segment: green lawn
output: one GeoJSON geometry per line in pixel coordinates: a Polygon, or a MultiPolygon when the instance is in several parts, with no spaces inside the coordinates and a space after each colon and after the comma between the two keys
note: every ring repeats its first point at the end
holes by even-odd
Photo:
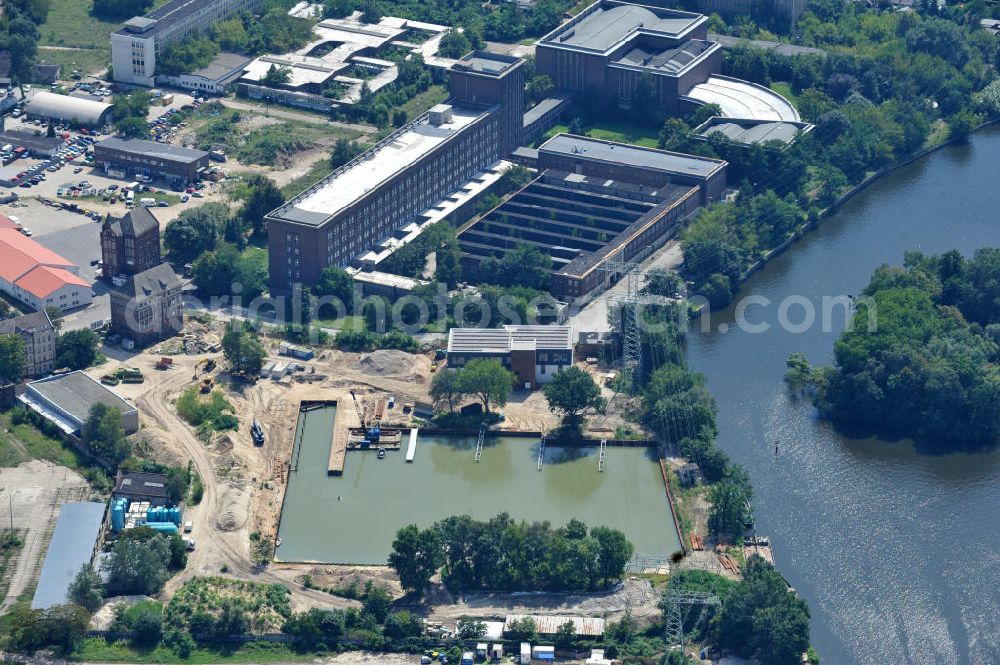
{"type": "Polygon", "coordinates": [[[772,82],[771,89],[784,97],[797,108],[798,106],[798,100],[797,96],[793,91],[789,83],[783,82],[772,82]]]}
{"type": "Polygon", "coordinates": [[[405,103],[400,108],[407,113],[407,117],[410,121],[423,113],[435,105],[443,102],[448,96],[448,92],[446,87],[442,85],[432,85],[432,86],[405,103]]]}
{"type": "Polygon", "coordinates": [[[332,172],[329,159],[325,158],[314,163],[308,172],[303,175],[296,178],[280,189],[286,200],[290,199],[295,196],[304,191],[328,175],[332,172]]]}
{"type": "MultiPolygon", "coordinates": [[[[631,144],[652,148],[658,148],[658,131],[638,126],[625,122],[613,122],[605,121],[590,125],[584,125],[584,130],[588,136],[599,139],[631,144]]],[[[559,133],[569,133],[569,126],[565,124],[560,124],[553,127],[544,135],[544,139],[550,138],[559,133]]]]}
{"type": "Polygon", "coordinates": [[[62,78],[69,78],[74,69],[81,69],[85,75],[93,75],[102,76],[110,65],[110,55],[108,51],[83,49],[79,50],[63,50],[41,47],[38,52],[38,59],[47,63],[60,65],[62,69],[62,78]]]}
{"type": "Polygon", "coordinates": [[[297,653],[286,645],[260,642],[255,643],[224,645],[208,648],[195,648],[188,658],[181,658],[173,651],[161,645],[151,649],[138,649],[133,647],[126,641],[109,642],[101,638],[86,638],[70,656],[69,660],[91,663],[183,663],[189,665],[204,665],[212,663],[242,663],[305,662],[313,660],[316,654],[310,653],[297,653]]]}
{"type": "Polygon", "coordinates": [[[355,331],[364,331],[366,328],[365,319],[361,316],[350,315],[337,319],[318,319],[314,321],[314,325],[324,328],[355,331]]]}
{"type": "Polygon", "coordinates": [[[29,458],[45,459],[70,468],[79,469],[84,466],[83,461],[71,450],[64,447],[60,441],[47,436],[30,424],[12,425],[10,412],[0,414],[0,466],[15,466],[29,458]]]}

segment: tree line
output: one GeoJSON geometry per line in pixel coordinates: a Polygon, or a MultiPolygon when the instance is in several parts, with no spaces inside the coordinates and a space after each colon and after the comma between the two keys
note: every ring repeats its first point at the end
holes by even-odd
{"type": "Polygon", "coordinates": [[[813,370],[801,355],[791,357],[786,377],[793,388],[815,390],[815,402],[821,413],[834,421],[888,433],[914,437],[948,449],[973,444],[994,444],[1000,436],[1000,301],[997,296],[1000,279],[1000,248],[981,248],[969,259],[954,250],[935,257],[916,252],[907,253],[901,267],[879,266],[858,302],[852,324],[835,343],[833,364],[813,370]]]}
{"type": "Polygon", "coordinates": [[[603,526],[589,527],[575,518],[564,527],[553,528],[548,522],[515,521],[506,512],[486,521],[476,520],[466,515],[446,518],[425,529],[410,525],[398,530],[389,557],[389,565],[396,571],[404,590],[421,593],[428,588],[431,579],[440,569],[442,582],[454,592],[481,589],[512,591],[517,590],[589,590],[601,588],[621,579],[634,548],[621,531],[603,526]]]}

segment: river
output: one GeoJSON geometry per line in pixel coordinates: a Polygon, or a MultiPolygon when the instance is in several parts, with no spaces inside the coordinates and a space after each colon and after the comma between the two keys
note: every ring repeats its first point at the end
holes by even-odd
{"type": "MultiPolygon", "coordinates": [[[[906,250],[938,253],[955,248],[968,255],[981,246],[999,244],[1000,128],[975,133],[968,145],[948,147],[881,179],[745,283],[739,295],[766,296],[774,304],[748,308],[746,318],[754,323],[769,323],[769,331],[756,333],[735,327],[733,307],[713,317],[712,332],[693,332],[687,337],[691,368],[706,374],[708,387],[719,404],[719,445],[753,474],[758,532],[772,536],[778,568],[811,606],[813,643],[825,664],[1000,664],[1000,452],[936,455],[920,453],[911,442],[847,437],[818,419],[810,403],[790,397],[782,380],[788,354],[803,351],[814,365],[830,362],[834,342],[844,326],[843,316],[834,317],[826,333],[819,321],[802,333],[780,329],[778,303],[790,296],[804,296],[819,310],[822,297],[860,293],[879,264],[900,263],[906,250]]],[[[797,323],[802,319],[802,307],[792,307],[788,318],[797,323]]]]}

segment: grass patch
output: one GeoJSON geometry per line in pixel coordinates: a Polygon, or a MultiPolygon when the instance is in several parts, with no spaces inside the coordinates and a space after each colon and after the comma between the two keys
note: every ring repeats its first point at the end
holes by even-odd
{"type": "Polygon", "coordinates": [[[0,592],[5,596],[12,576],[8,570],[9,565],[12,559],[21,549],[23,545],[23,534],[16,530],[4,529],[0,534],[0,592]]]}
{"type": "Polygon", "coordinates": [[[137,649],[124,640],[110,642],[101,638],[87,638],[80,643],[68,659],[79,662],[130,663],[142,664],[165,663],[181,663],[189,665],[207,665],[215,663],[264,663],[287,662],[310,662],[316,657],[314,653],[298,653],[285,644],[258,642],[235,644],[217,645],[195,648],[188,658],[182,658],[174,651],[161,645],[153,649],[137,649]]]}
{"type": "Polygon", "coordinates": [[[250,632],[259,634],[280,629],[286,619],[291,615],[290,590],[281,584],[266,584],[220,577],[203,577],[190,580],[182,585],[168,604],[164,618],[166,625],[183,630],[188,630],[192,616],[203,613],[217,618],[223,612],[223,606],[235,602],[247,612],[250,625],[250,632]]]}
{"type": "Polygon", "coordinates": [[[789,83],[783,82],[772,82],[770,88],[775,92],[781,95],[790,102],[793,106],[798,107],[798,96],[793,91],[789,83]]]}
{"type": "Polygon", "coordinates": [[[14,464],[2,464],[2,466],[14,466],[30,458],[44,459],[77,470],[83,469],[85,465],[75,452],[64,447],[60,440],[49,437],[29,423],[13,424],[10,412],[0,414],[0,449],[7,460],[14,464]]]}
{"type": "Polygon", "coordinates": [[[287,200],[301,193],[321,180],[332,172],[329,159],[325,158],[314,163],[308,172],[303,175],[296,178],[281,188],[282,193],[287,200]]]}
{"type": "MultiPolygon", "coordinates": [[[[626,122],[616,122],[604,121],[593,124],[587,124],[582,127],[587,135],[593,138],[630,144],[651,148],[657,148],[659,136],[656,130],[637,126],[626,122]]],[[[542,142],[560,133],[569,133],[569,126],[565,124],[559,124],[552,127],[544,136],[541,141],[542,142]]]]}
{"type": "Polygon", "coordinates": [[[336,319],[318,319],[314,321],[314,325],[324,328],[362,332],[366,330],[366,324],[363,316],[357,316],[349,315],[344,317],[336,319]]]}
{"type": "Polygon", "coordinates": [[[448,92],[445,86],[441,85],[433,85],[426,90],[420,93],[405,103],[400,108],[407,113],[407,118],[411,120],[417,117],[435,105],[444,102],[448,96],[448,92]]]}
{"type": "Polygon", "coordinates": [[[220,390],[214,390],[207,398],[200,395],[198,386],[190,386],[177,400],[176,407],[179,415],[188,423],[196,428],[198,436],[203,439],[209,437],[212,432],[238,428],[238,420],[235,415],[235,407],[228,401],[220,390]]]}
{"type": "Polygon", "coordinates": [[[110,56],[108,51],[93,49],[66,50],[47,48],[43,46],[39,48],[38,55],[39,60],[47,63],[61,65],[61,78],[68,79],[74,69],[81,69],[84,75],[102,75],[110,65],[110,56]]]}
{"type": "Polygon", "coordinates": [[[924,143],[924,148],[931,148],[940,145],[948,140],[950,135],[949,128],[946,122],[942,120],[936,120],[924,143]]]}

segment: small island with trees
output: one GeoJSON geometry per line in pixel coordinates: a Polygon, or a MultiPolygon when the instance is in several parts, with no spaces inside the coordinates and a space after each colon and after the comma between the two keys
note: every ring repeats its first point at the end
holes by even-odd
{"type": "Polygon", "coordinates": [[[834,362],[830,366],[812,368],[800,353],[790,356],[786,380],[793,390],[811,392],[822,416],[840,424],[893,435],[911,437],[943,450],[995,444],[1000,434],[1000,272],[1000,248],[982,248],[969,259],[954,250],[935,257],[916,252],[907,253],[902,267],[880,266],[856,303],[856,312],[852,324],[836,343],[834,362]]]}

